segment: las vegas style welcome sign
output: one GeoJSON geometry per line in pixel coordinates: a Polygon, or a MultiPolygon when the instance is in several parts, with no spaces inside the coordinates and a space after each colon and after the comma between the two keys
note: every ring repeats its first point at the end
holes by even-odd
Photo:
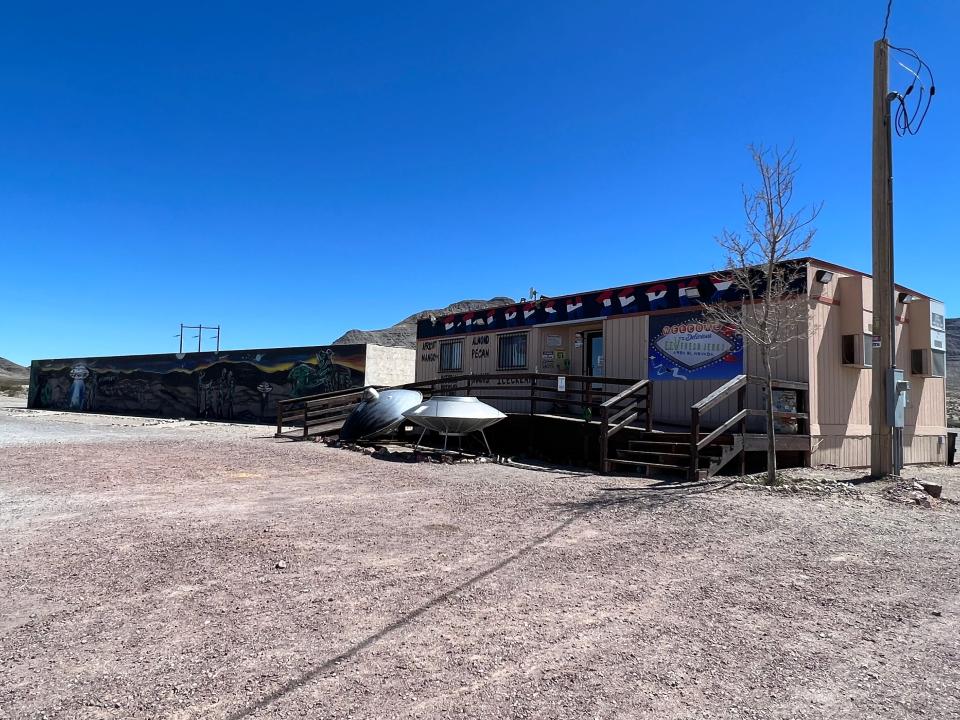
{"type": "Polygon", "coordinates": [[[702,314],[650,316],[649,339],[648,377],[652,380],[726,380],[743,373],[743,339],[730,327],[704,320],[702,314]]]}

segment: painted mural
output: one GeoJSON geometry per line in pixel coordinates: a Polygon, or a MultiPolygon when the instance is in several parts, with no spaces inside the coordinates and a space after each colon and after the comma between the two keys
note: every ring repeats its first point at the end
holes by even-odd
{"type": "MultiPolygon", "coordinates": [[[[741,301],[746,295],[746,290],[735,286],[731,278],[719,272],[600,291],[534,301],[441,317],[432,321],[428,319],[418,321],[417,338],[421,339],[500,330],[561,322],[601,319],[609,317],[674,309],[696,308],[704,304],[741,301]]],[[[798,273],[795,292],[805,292],[805,273],[798,273]]],[[[801,261],[790,261],[790,265],[803,265],[801,261]]]]}
{"type": "Polygon", "coordinates": [[[651,316],[649,329],[648,377],[653,380],[727,380],[743,373],[744,364],[743,339],[732,327],[704,320],[703,315],[698,313],[651,316]]]}
{"type": "Polygon", "coordinates": [[[31,408],[252,422],[274,422],[278,400],[358,387],[364,384],[366,346],[354,345],[284,348],[173,354],[44,360],[32,361],[28,404],[31,408]]]}

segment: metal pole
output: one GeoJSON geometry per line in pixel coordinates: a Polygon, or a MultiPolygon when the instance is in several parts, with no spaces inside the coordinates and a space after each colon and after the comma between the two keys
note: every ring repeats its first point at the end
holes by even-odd
{"type": "Polygon", "coordinates": [[[219,323],[217,327],[216,344],[216,351],[219,355],[220,337],[220,326],[219,323]]]}
{"type": "Polygon", "coordinates": [[[179,354],[183,354],[183,331],[184,327],[182,322],[180,325],[180,337],[179,350],[179,354]]]}
{"type": "Polygon", "coordinates": [[[198,326],[198,348],[197,352],[199,353],[201,352],[202,332],[203,328],[202,323],[198,326]]]}
{"type": "Polygon", "coordinates": [[[871,427],[871,475],[875,478],[893,474],[893,434],[890,420],[887,416],[890,389],[887,385],[887,373],[896,364],[894,305],[894,263],[892,221],[893,214],[892,193],[893,185],[890,116],[890,101],[888,97],[888,48],[886,39],[874,42],[874,67],[872,173],[873,332],[872,399],[870,406],[871,427]]]}

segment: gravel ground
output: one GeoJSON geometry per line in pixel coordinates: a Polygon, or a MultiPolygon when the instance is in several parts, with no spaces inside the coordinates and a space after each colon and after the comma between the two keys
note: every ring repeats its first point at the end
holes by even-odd
{"type": "MultiPolygon", "coordinates": [[[[861,483],[857,472],[823,469],[795,471],[779,490],[728,480],[692,485],[480,464],[407,464],[316,444],[273,440],[268,428],[0,410],[0,718],[523,718],[960,718],[960,506],[949,500],[910,505],[891,483],[861,483]]],[[[925,468],[911,473],[943,482],[948,498],[960,485],[954,468],[925,468]]]]}

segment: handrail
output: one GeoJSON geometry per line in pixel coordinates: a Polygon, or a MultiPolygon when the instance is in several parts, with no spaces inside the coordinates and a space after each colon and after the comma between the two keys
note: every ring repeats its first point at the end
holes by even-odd
{"type": "Polygon", "coordinates": [[[653,419],[652,408],[653,404],[652,385],[648,378],[636,382],[629,387],[601,404],[600,455],[601,473],[608,473],[610,468],[609,455],[609,442],[611,437],[639,418],[641,414],[645,415],[646,427],[648,431],[652,429],[653,419]],[[625,407],[617,408],[621,403],[629,403],[625,407]],[[617,410],[611,416],[613,409],[617,410]]]}
{"type": "Polygon", "coordinates": [[[746,386],[749,376],[741,374],[733,378],[693,405],[690,409],[695,410],[702,414],[708,411],[728,397],[735,391],[746,386]]]}
{"type": "Polygon", "coordinates": [[[609,406],[615,405],[625,398],[635,393],[650,383],[649,379],[644,379],[637,382],[633,385],[607,401],[602,405],[609,406]]]}
{"type": "Polygon", "coordinates": [[[744,420],[751,412],[749,409],[743,409],[734,415],[704,438],[698,442],[697,446],[699,450],[703,450],[721,435],[733,426],[744,420]]]}
{"type": "MultiPolygon", "coordinates": [[[[746,432],[747,418],[753,415],[766,414],[764,410],[746,408],[747,384],[766,384],[766,380],[762,377],[741,374],[735,377],[691,406],[691,420],[689,449],[690,461],[688,476],[692,480],[698,479],[700,453],[733,428],[739,424],[742,437],[746,432]],[[702,415],[730,397],[735,391],[737,395],[737,411],[729,418],[704,437],[700,438],[700,423],[702,415]]],[[[774,415],[809,421],[809,414],[806,409],[809,384],[805,382],[774,379],[771,383],[774,388],[796,390],[798,394],[797,411],[788,413],[776,411],[774,415]]],[[[741,473],[745,467],[745,456],[746,448],[744,442],[741,452],[741,473]]]]}

